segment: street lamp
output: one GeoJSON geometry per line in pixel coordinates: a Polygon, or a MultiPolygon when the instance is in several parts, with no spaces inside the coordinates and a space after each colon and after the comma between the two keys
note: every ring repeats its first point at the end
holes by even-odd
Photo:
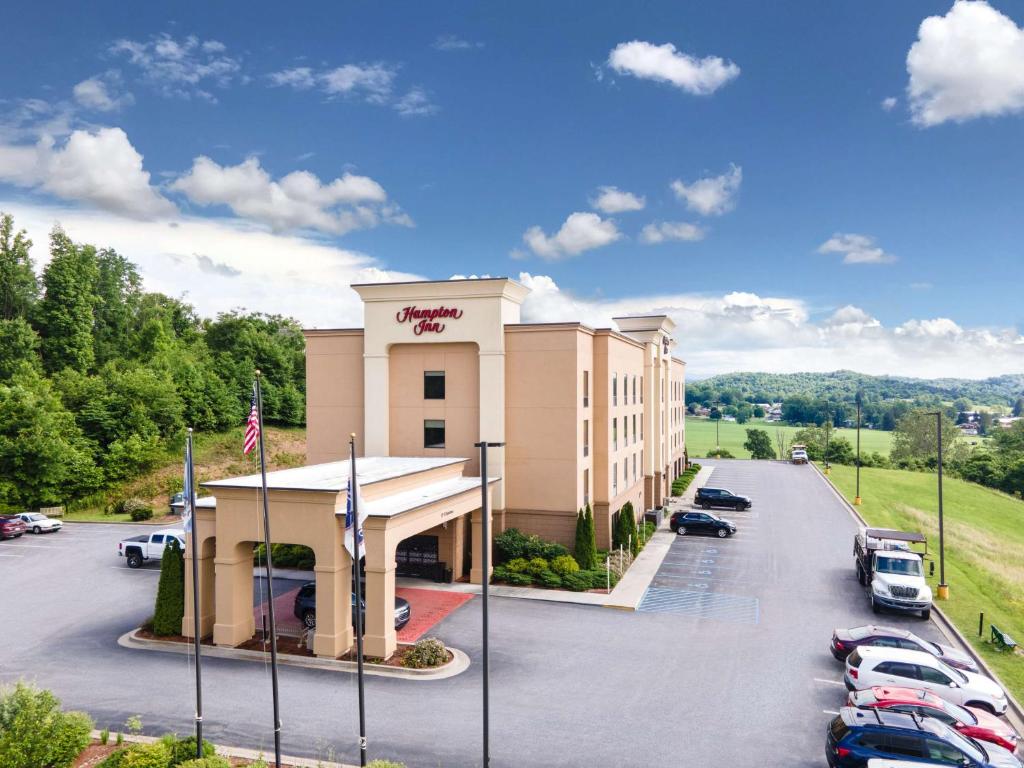
{"type": "Polygon", "coordinates": [[[830,415],[825,424],[825,450],[824,461],[825,463],[824,474],[829,475],[830,473],[829,453],[831,424],[831,417],[830,415]]]}
{"type": "Polygon", "coordinates": [[[937,429],[937,441],[938,499],[939,542],[940,576],[938,588],[938,598],[942,600],[948,599],[949,589],[945,579],[944,560],[944,521],[943,498],[943,454],[942,431],[942,415],[941,411],[926,413],[936,417],[937,429]]]}
{"type": "Polygon", "coordinates": [[[861,448],[861,437],[860,433],[861,429],[862,412],[863,394],[862,390],[858,390],[856,394],[857,417],[856,458],[856,490],[854,504],[858,506],[862,505],[862,499],[860,493],[861,448]]]}
{"type": "Polygon", "coordinates": [[[487,460],[488,449],[504,447],[504,442],[482,442],[474,444],[480,451],[481,495],[481,552],[482,574],[482,658],[483,730],[483,768],[489,768],[489,633],[488,605],[490,570],[490,515],[488,485],[487,460]]]}

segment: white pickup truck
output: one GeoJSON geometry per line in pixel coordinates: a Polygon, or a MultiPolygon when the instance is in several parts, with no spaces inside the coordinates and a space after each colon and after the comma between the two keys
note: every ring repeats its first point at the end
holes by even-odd
{"type": "Polygon", "coordinates": [[[932,591],[926,582],[923,559],[927,554],[927,540],[921,533],[882,529],[866,528],[855,535],[854,546],[855,566],[859,582],[868,588],[872,608],[876,614],[884,608],[908,612],[920,612],[922,619],[929,620],[932,604],[932,591]],[[924,546],[924,552],[915,552],[910,549],[913,544],[924,546]]]}
{"type": "Polygon", "coordinates": [[[185,534],[183,529],[172,529],[168,528],[151,533],[132,537],[122,540],[118,545],[118,555],[126,558],[126,564],[131,568],[140,568],[147,560],[160,560],[166,547],[173,539],[177,539],[181,547],[184,548],[185,542],[185,534]]]}

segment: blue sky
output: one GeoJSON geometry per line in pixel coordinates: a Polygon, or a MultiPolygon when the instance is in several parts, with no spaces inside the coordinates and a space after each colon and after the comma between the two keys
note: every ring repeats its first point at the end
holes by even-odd
{"type": "Polygon", "coordinates": [[[207,314],[235,306],[294,314],[309,326],[359,323],[351,280],[507,273],[535,288],[525,310],[529,319],[576,319],[604,325],[615,312],[665,310],[678,319],[680,351],[697,375],[723,370],[856,368],[870,372],[978,376],[1024,369],[1024,313],[1018,301],[1024,237],[1024,13],[1010,3],[948,2],[636,4],[320,3],[283,15],[279,4],[193,4],[49,8],[39,3],[10,2],[5,17],[13,31],[0,51],[0,205],[31,231],[43,262],[47,229],[59,220],[74,238],[113,246],[140,264],[149,287],[188,298],[207,314]]]}

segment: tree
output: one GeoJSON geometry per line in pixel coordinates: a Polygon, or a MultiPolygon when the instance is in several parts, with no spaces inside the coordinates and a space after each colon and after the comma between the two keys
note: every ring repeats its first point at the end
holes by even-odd
{"type": "Polygon", "coordinates": [[[586,511],[580,508],[577,519],[574,558],[582,570],[593,570],[597,565],[596,541],[593,523],[593,517],[588,503],[586,511]]]}
{"type": "Polygon", "coordinates": [[[55,228],[51,234],[51,260],[43,271],[44,297],[36,306],[36,325],[42,339],[42,356],[46,370],[52,372],[68,367],[83,372],[91,368],[95,360],[93,342],[94,317],[93,312],[96,301],[94,290],[98,272],[94,249],[90,246],[77,247],[61,229],[55,228]]]}
{"type": "Polygon", "coordinates": [[[1024,397],[1018,397],[1014,404],[1012,411],[1012,416],[1016,417],[1020,417],[1024,416],[1024,397]]]}
{"type": "Polygon", "coordinates": [[[23,229],[13,234],[14,225],[12,215],[0,213],[0,319],[5,320],[28,317],[32,308],[38,297],[39,288],[30,253],[32,243],[23,229]]]}
{"type": "Polygon", "coordinates": [[[850,441],[844,437],[832,437],[829,442],[826,457],[830,463],[851,465],[855,463],[855,454],[854,449],[850,441]]]}
{"type": "Polygon", "coordinates": [[[624,548],[629,548],[631,536],[634,541],[636,538],[636,522],[634,514],[634,510],[631,502],[626,502],[620,510],[617,516],[613,533],[613,547],[617,549],[620,545],[624,548]]]}
{"type": "Polygon", "coordinates": [[[762,418],[766,415],[763,407],[759,405],[755,405],[753,408],[753,418],[762,418]]]}
{"type": "MultiPolygon", "coordinates": [[[[936,461],[938,449],[938,440],[936,416],[923,411],[913,411],[900,419],[894,432],[890,456],[894,463],[919,461],[927,464],[936,461]]],[[[942,421],[943,459],[947,460],[954,455],[959,446],[960,432],[955,423],[948,415],[943,414],[939,417],[942,421]]]]}
{"type": "Polygon", "coordinates": [[[161,562],[161,569],[153,620],[153,633],[159,636],[181,635],[184,610],[184,562],[182,550],[176,538],[170,536],[170,543],[165,547],[161,562]]]}
{"type": "Polygon", "coordinates": [[[0,319],[0,381],[9,380],[24,364],[34,368],[38,366],[39,360],[37,352],[39,345],[39,338],[28,322],[19,317],[8,319],[0,319]]]}
{"type": "Polygon", "coordinates": [[[18,681],[14,686],[0,689],[0,764],[6,768],[69,768],[88,745],[93,724],[92,720],[82,712],[62,712],[59,700],[50,692],[18,681]]]}
{"type": "Polygon", "coordinates": [[[133,320],[138,315],[142,282],[135,265],[111,249],[102,249],[96,256],[96,271],[94,313],[94,347],[97,364],[101,364],[111,359],[123,358],[130,344],[130,333],[133,320]]]}
{"type": "Polygon", "coordinates": [[[776,454],[770,436],[766,430],[749,428],[746,429],[747,439],[744,444],[744,448],[751,453],[752,459],[776,459],[776,454]]]}

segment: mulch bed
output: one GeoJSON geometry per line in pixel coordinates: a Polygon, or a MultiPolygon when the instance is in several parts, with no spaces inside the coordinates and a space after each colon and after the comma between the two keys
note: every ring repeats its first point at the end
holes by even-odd
{"type": "MultiPolygon", "coordinates": [[[[77,757],[71,768],[95,768],[111,754],[120,748],[112,744],[104,745],[94,743],[77,757]]],[[[236,768],[243,768],[253,764],[244,758],[228,758],[231,765],[236,768]]],[[[282,768],[295,768],[291,763],[282,763],[282,768]]],[[[269,763],[273,762],[271,753],[269,763]]],[[[130,746],[126,741],[125,746],[130,746]]]]}
{"type": "MultiPolygon", "coordinates": [[[[278,636],[278,653],[309,658],[316,658],[314,652],[303,645],[300,638],[285,636],[278,636]]],[[[150,629],[140,628],[136,633],[137,637],[141,639],[164,641],[193,645],[194,640],[180,635],[166,636],[156,636],[150,629]]],[[[374,657],[364,657],[364,663],[369,664],[399,668],[405,668],[402,663],[402,651],[406,646],[400,645],[398,650],[391,658],[384,660],[374,657]]],[[[265,642],[262,636],[262,632],[258,631],[256,635],[238,646],[238,649],[264,652],[269,656],[269,640],[265,642]]],[[[357,660],[354,650],[337,658],[341,660],[354,662],[357,660]]],[[[202,640],[202,646],[215,647],[211,640],[202,640]]],[[[452,660],[453,655],[449,649],[446,663],[452,660]]]]}

